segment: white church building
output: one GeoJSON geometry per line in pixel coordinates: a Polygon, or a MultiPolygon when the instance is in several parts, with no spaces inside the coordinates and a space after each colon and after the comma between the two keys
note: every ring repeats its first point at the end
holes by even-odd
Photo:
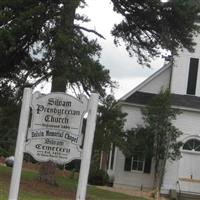
{"type": "MultiPolygon", "coordinates": [[[[179,139],[183,142],[183,146],[181,148],[181,154],[182,156],[180,160],[172,161],[168,160],[166,164],[164,177],[161,190],[161,193],[165,194],[169,194],[171,191],[184,194],[193,194],[200,195],[200,60],[200,42],[195,46],[195,52],[191,53],[186,50],[181,51],[178,56],[175,57],[173,64],[169,62],[148,78],[138,86],[122,97],[119,101],[122,107],[122,111],[128,114],[126,118],[125,130],[137,127],[139,125],[143,124],[141,109],[143,107],[147,104],[151,98],[160,92],[161,88],[165,89],[169,88],[171,93],[172,103],[172,108],[178,108],[181,112],[173,122],[176,127],[184,133],[179,139]]],[[[117,147],[110,152],[109,166],[108,173],[113,177],[114,183],[114,187],[122,187],[152,189],[154,177],[153,174],[153,164],[150,160],[146,160],[138,155],[134,157],[127,159],[117,147]]],[[[196,42],[200,41],[200,35],[196,40],[196,42]]]]}

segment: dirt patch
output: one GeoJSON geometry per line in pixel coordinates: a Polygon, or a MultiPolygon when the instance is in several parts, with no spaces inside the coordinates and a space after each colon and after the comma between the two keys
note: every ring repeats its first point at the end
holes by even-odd
{"type": "MultiPolygon", "coordinates": [[[[40,168],[40,164],[38,163],[32,164],[34,163],[27,162],[23,162],[23,169],[27,169],[32,171],[36,171],[39,172],[40,168]]],[[[56,170],[56,174],[60,175],[61,176],[65,176],[65,177],[70,175],[70,172],[66,170],[62,170],[57,168],[56,170]]]]}
{"type": "Polygon", "coordinates": [[[98,186],[98,188],[110,191],[115,192],[126,194],[132,196],[143,197],[149,200],[153,200],[155,199],[151,197],[152,195],[152,191],[146,192],[137,190],[133,190],[124,188],[118,188],[112,187],[102,186],[98,186]]]}
{"type": "Polygon", "coordinates": [[[34,163],[24,161],[23,164],[23,169],[28,169],[34,171],[39,171],[40,165],[41,164],[35,163],[37,164],[32,164],[34,163]]]}
{"type": "MultiPolygon", "coordinates": [[[[145,199],[151,200],[155,200],[152,196],[154,192],[155,191],[148,191],[132,190],[127,188],[126,190],[126,188],[122,188],[102,186],[97,186],[98,188],[110,191],[115,192],[126,194],[131,196],[140,197],[147,198],[145,199]]],[[[167,200],[167,199],[163,197],[162,196],[160,200],[167,200]]]]}
{"type": "Polygon", "coordinates": [[[0,162],[1,164],[5,163],[5,158],[1,156],[0,157],[0,162]]]}

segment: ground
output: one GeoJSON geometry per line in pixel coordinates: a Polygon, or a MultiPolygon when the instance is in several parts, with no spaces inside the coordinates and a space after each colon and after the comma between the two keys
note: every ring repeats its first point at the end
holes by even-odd
{"type": "MultiPolygon", "coordinates": [[[[139,197],[143,197],[149,200],[154,200],[154,198],[152,196],[153,191],[147,191],[133,190],[126,188],[128,189],[124,188],[119,188],[104,186],[98,186],[98,188],[99,188],[110,191],[115,192],[117,192],[125,194],[132,196],[139,197]]],[[[163,197],[162,196],[160,200],[168,200],[167,198],[163,197]]]]}
{"type": "MultiPolygon", "coordinates": [[[[23,170],[21,182],[20,187],[20,196],[19,200],[27,200],[27,194],[31,200],[71,200],[75,199],[75,195],[77,184],[77,176],[73,179],[70,178],[71,175],[69,171],[62,170],[58,170],[59,177],[58,180],[59,186],[56,187],[41,183],[37,179],[37,172],[39,168],[39,164],[33,164],[25,162],[23,165],[23,170]]],[[[136,191],[128,189],[116,188],[104,186],[100,187],[88,186],[88,193],[87,200],[122,200],[120,199],[127,200],[146,200],[144,199],[152,200],[150,192],[136,191]]],[[[11,168],[6,167],[2,167],[4,159],[0,158],[1,165],[0,168],[0,200],[6,200],[7,198],[10,179],[11,173],[11,168]]]]}

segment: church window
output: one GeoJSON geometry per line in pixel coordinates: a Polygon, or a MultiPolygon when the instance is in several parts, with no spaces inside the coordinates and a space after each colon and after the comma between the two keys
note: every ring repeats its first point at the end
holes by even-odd
{"type": "Polygon", "coordinates": [[[198,69],[199,59],[195,58],[190,58],[189,72],[188,79],[187,90],[187,94],[195,95],[196,88],[197,76],[198,69]]]}
{"type": "Polygon", "coordinates": [[[126,157],[125,160],[124,170],[127,171],[135,171],[147,173],[150,173],[151,167],[151,159],[144,159],[144,157],[139,155],[138,153],[138,155],[130,156],[131,157],[126,157]]]}
{"type": "Polygon", "coordinates": [[[191,139],[187,141],[183,146],[183,150],[195,151],[200,152],[200,140],[195,139],[191,139]]]}

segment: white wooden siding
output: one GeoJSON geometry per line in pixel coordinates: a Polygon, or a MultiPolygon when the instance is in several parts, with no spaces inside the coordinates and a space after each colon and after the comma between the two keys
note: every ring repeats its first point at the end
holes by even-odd
{"type": "MultiPolygon", "coordinates": [[[[117,187],[125,187],[142,188],[140,187],[147,188],[153,188],[153,169],[151,170],[151,174],[146,174],[139,172],[128,172],[124,171],[125,158],[122,152],[118,150],[116,153],[116,157],[114,175],[115,179],[113,184],[117,187]]],[[[179,139],[183,141],[187,140],[191,137],[200,137],[200,112],[182,110],[180,115],[178,115],[176,121],[173,121],[174,125],[182,131],[183,135],[179,139]]],[[[189,169],[187,165],[183,164],[187,158],[183,157],[181,160],[173,161],[168,160],[166,166],[165,173],[163,181],[162,192],[166,192],[168,193],[170,189],[177,189],[178,185],[177,186],[177,181],[179,181],[180,173],[184,174],[189,169]]],[[[144,123],[142,117],[141,108],[136,105],[122,105],[122,111],[128,113],[127,118],[125,129],[130,129],[144,123]]],[[[190,182],[188,188],[187,188],[185,183],[180,182],[182,185],[182,191],[187,189],[191,191],[196,191],[195,187],[198,188],[196,182],[193,187],[190,182]]],[[[199,170],[200,162],[200,153],[196,158],[198,159],[192,159],[191,161],[199,170]]],[[[199,175],[194,175],[197,179],[200,175],[200,171],[198,170],[199,175]]],[[[198,171],[195,167],[194,171],[198,171]]],[[[200,188],[200,183],[199,186],[200,188]]]]}
{"type": "MultiPolygon", "coordinates": [[[[179,52],[179,56],[176,56],[175,59],[172,73],[171,88],[171,93],[180,94],[186,94],[187,89],[187,85],[189,68],[190,58],[200,58],[200,45],[199,40],[200,42],[200,34],[196,39],[195,37],[195,41],[198,42],[195,48],[195,52],[193,53],[191,53],[186,50],[179,52]]],[[[200,96],[200,62],[199,60],[198,74],[197,78],[196,96],[200,96]]]]}
{"type": "Polygon", "coordinates": [[[117,157],[115,169],[115,173],[114,186],[119,187],[127,187],[140,188],[138,189],[143,188],[143,189],[148,188],[148,189],[153,187],[153,174],[151,169],[151,174],[147,174],[140,172],[132,172],[124,171],[124,168],[125,158],[123,154],[119,149],[117,152],[117,157]]]}
{"type": "Polygon", "coordinates": [[[139,91],[144,92],[150,93],[154,93],[156,94],[160,92],[162,88],[164,90],[165,90],[169,88],[169,85],[171,73],[171,68],[167,68],[167,69],[152,80],[147,84],[142,87],[139,91]]]}

